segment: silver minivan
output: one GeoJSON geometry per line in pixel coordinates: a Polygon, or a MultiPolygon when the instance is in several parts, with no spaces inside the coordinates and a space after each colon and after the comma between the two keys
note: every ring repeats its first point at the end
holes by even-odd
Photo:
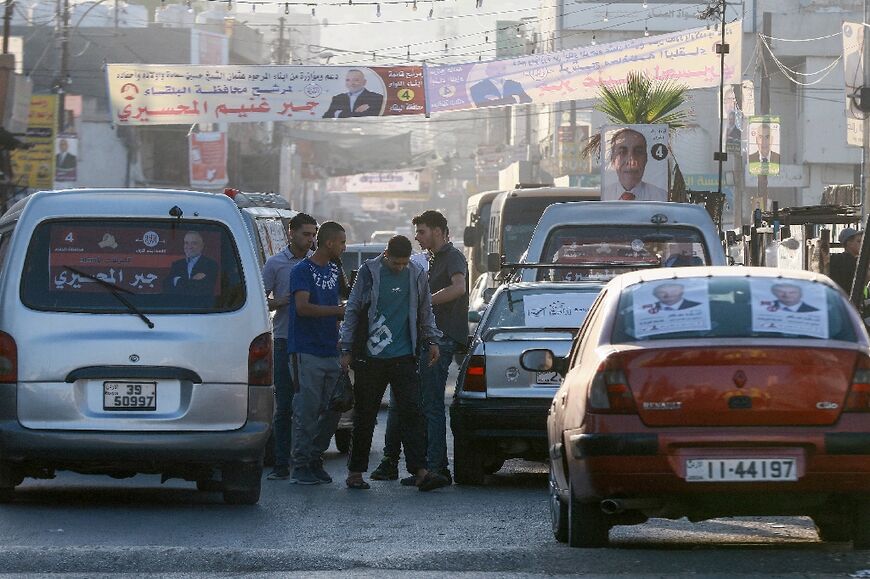
{"type": "Polygon", "coordinates": [[[259,500],[263,451],[270,432],[273,407],[271,330],[257,259],[238,208],[227,196],[187,191],[131,189],[43,191],[17,202],[0,220],[0,501],[13,500],[15,487],[26,477],[51,478],[56,470],[124,477],[143,472],[195,481],[199,490],[222,491],[225,503],[252,504],[259,500]]]}

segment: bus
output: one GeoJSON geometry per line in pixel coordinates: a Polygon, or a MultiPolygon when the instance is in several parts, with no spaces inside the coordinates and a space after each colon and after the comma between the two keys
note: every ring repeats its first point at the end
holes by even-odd
{"type": "Polygon", "coordinates": [[[496,197],[505,191],[487,191],[470,196],[467,201],[466,224],[463,234],[464,252],[468,263],[469,277],[469,287],[474,287],[476,281],[479,276],[486,273],[486,259],[488,244],[489,221],[492,202],[496,197]]]}

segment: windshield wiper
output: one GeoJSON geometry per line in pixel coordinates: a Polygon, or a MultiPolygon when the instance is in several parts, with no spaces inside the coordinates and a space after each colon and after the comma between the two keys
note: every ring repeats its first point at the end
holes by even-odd
{"type": "Polygon", "coordinates": [[[113,296],[128,309],[129,312],[138,316],[150,329],[154,329],[154,323],[122,294],[121,292],[134,295],[134,292],[107,281],[94,276],[71,266],[66,266],[66,268],[82,277],[88,278],[104,287],[108,289],[113,296]]]}

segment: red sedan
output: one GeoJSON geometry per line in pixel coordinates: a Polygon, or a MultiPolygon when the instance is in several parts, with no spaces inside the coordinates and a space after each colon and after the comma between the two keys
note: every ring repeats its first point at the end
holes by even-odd
{"type": "Polygon", "coordinates": [[[555,537],[576,547],[606,546],[611,526],[642,523],[650,517],[702,519],[743,515],[810,515],[824,540],[852,541],[856,548],[870,548],[870,341],[861,319],[842,292],[825,275],[761,268],[694,267],[639,271],[615,277],[602,291],[585,320],[567,358],[557,358],[547,350],[527,350],[522,357],[523,368],[534,371],[556,370],[566,376],[552,403],[548,419],[551,512],[555,537]]]}

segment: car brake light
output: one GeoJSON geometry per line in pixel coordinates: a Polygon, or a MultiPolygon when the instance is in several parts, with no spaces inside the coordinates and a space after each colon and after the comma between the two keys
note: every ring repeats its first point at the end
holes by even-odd
{"type": "Polygon", "coordinates": [[[593,379],[589,399],[590,410],[600,413],[629,414],[637,413],[637,408],[626,377],[621,365],[621,359],[617,356],[610,356],[601,363],[593,379]]]}
{"type": "Polygon", "coordinates": [[[844,409],[845,412],[870,412],[870,358],[865,355],[861,355],[856,364],[852,380],[844,409]]]}
{"type": "Polygon", "coordinates": [[[239,192],[240,194],[240,190],[233,188],[225,188],[224,190],[224,194],[232,199],[234,199],[239,192]]]}
{"type": "Polygon", "coordinates": [[[466,370],[463,385],[463,390],[470,392],[486,392],[485,357],[481,355],[472,355],[469,360],[466,370]]]}
{"type": "Polygon", "coordinates": [[[4,332],[0,332],[0,383],[16,383],[18,379],[17,372],[17,346],[15,341],[12,336],[4,332]]]}
{"type": "Polygon", "coordinates": [[[271,333],[265,333],[256,337],[251,343],[249,348],[248,369],[248,381],[249,385],[268,386],[273,384],[273,345],[271,333]]]}

